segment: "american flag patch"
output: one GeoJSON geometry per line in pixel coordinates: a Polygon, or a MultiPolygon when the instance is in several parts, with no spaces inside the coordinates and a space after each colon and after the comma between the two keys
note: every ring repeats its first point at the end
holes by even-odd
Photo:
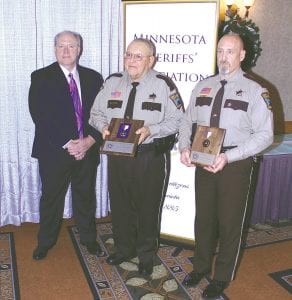
{"type": "Polygon", "coordinates": [[[208,87],[204,87],[200,92],[200,94],[199,92],[200,96],[208,96],[210,93],[212,89],[213,88],[208,87]]]}
{"type": "Polygon", "coordinates": [[[111,97],[114,98],[119,98],[121,96],[121,92],[119,91],[115,91],[111,92],[111,97]]]}

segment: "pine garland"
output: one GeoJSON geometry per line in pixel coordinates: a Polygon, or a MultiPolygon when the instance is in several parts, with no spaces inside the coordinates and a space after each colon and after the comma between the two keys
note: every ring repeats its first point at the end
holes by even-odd
{"type": "Polygon", "coordinates": [[[246,51],[246,55],[244,60],[241,65],[242,69],[245,71],[247,71],[256,65],[256,62],[262,51],[261,47],[261,43],[259,33],[259,28],[249,19],[242,19],[237,13],[235,16],[231,16],[229,20],[224,22],[220,25],[218,35],[219,39],[224,35],[230,32],[233,32],[239,34],[244,42],[244,46],[246,51]]]}

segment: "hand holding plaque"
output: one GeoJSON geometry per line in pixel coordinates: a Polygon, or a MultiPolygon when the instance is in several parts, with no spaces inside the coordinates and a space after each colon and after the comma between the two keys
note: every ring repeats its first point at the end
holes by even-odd
{"type": "Polygon", "coordinates": [[[220,153],[224,138],[226,130],[221,128],[204,126],[198,125],[195,134],[194,139],[192,144],[191,155],[191,162],[199,165],[206,166],[211,165],[214,163],[216,156],[220,153]]]}
{"type": "Polygon", "coordinates": [[[112,118],[109,127],[110,135],[106,136],[106,137],[101,147],[100,153],[108,154],[117,155],[129,156],[134,157],[136,153],[137,148],[140,134],[136,134],[137,129],[141,128],[144,124],[144,120],[137,120],[117,118],[112,118]]]}

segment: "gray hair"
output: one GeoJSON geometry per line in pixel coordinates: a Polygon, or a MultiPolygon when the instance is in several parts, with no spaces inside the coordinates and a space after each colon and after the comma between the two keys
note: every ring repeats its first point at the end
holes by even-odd
{"type": "Polygon", "coordinates": [[[56,35],[54,38],[54,45],[56,46],[60,37],[63,35],[67,34],[71,35],[76,39],[78,46],[80,46],[82,49],[82,45],[83,41],[82,37],[79,33],[72,31],[67,30],[63,31],[57,34],[56,35]]]}
{"type": "Polygon", "coordinates": [[[149,50],[149,53],[151,56],[155,56],[156,54],[156,49],[155,45],[151,40],[144,38],[139,38],[135,39],[129,44],[137,42],[140,42],[146,45],[149,50]]]}

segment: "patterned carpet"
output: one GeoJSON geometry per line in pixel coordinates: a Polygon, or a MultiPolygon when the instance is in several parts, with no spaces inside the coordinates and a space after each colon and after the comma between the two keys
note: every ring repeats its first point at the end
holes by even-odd
{"type": "MultiPolygon", "coordinates": [[[[157,300],[164,299],[174,300],[201,299],[201,294],[208,282],[205,278],[196,288],[186,288],[180,284],[187,273],[192,267],[191,258],[192,260],[193,251],[189,249],[185,249],[180,246],[161,244],[154,263],[154,271],[149,281],[139,275],[138,270],[138,260],[135,258],[118,266],[111,266],[106,263],[106,258],[108,254],[113,252],[113,243],[111,227],[111,223],[97,224],[98,240],[104,251],[100,257],[95,257],[88,254],[84,246],[80,245],[78,231],[75,226],[69,226],[69,232],[76,251],[92,292],[95,299],[139,299],[144,300],[153,299],[157,300]]],[[[246,239],[244,248],[250,248],[292,239],[292,225],[278,228],[269,228],[265,230],[250,230],[246,239]]],[[[224,294],[219,299],[229,299],[224,294]]]]}
{"type": "Polygon", "coordinates": [[[254,226],[254,229],[250,229],[247,236],[245,243],[243,247],[245,248],[249,248],[267,245],[271,244],[285,241],[290,240],[292,239],[292,225],[290,221],[288,222],[283,222],[282,224],[276,225],[263,225],[260,227],[254,226]]]}
{"type": "MultiPolygon", "coordinates": [[[[80,244],[78,231],[75,226],[69,226],[69,231],[83,269],[95,299],[113,299],[124,300],[128,299],[155,300],[165,299],[174,300],[199,299],[203,289],[207,285],[208,281],[203,281],[199,287],[187,289],[180,284],[187,273],[185,270],[187,264],[191,265],[192,250],[183,250],[176,253],[177,247],[173,246],[161,245],[154,263],[154,271],[149,281],[138,275],[138,262],[137,258],[123,263],[118,266],[111,266],[106,263],[106,258],[108,254],[113,252],[113,241],[112,236],[111,223],[103,223],[96,226],[99,234],[98,240],[104,251],[103,255],[99,257],[94,257],[87,252],[85,247],[80,244]]],[[[217,299],[227,299],[225,296],[217,299]]]]}
{"type": "Polygon", "coordinates": [[[20,299],[19,292],[18,278],[17,273],[17,269],[15,251],[13,233],[0,233],[0,299],[11,300],[16,300],[20,299]]]}
{"type": "Polygon", "coordinates": [[[281,271],[268,274],[278,283],[284,288],[291,294],[292,294],[292,269],[289,269],[281,271]]]}

